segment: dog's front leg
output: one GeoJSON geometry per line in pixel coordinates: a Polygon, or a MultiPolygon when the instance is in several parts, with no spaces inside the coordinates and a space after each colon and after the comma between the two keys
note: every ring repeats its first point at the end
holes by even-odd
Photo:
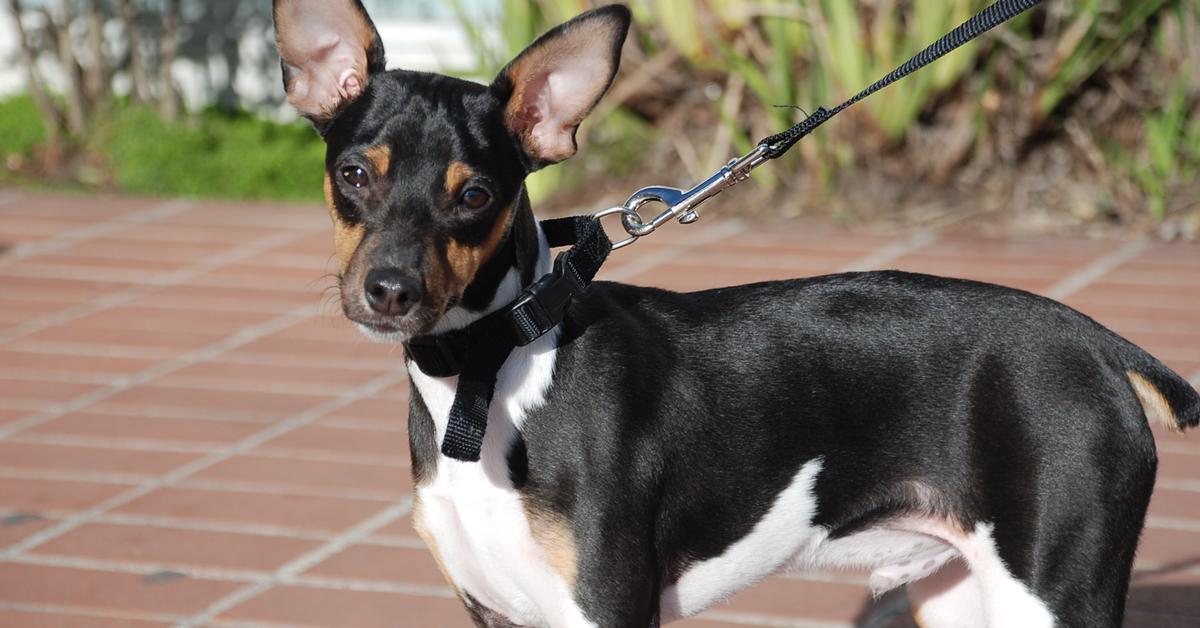
{"type": "Polygon", "coordinates": [[[629,526],[622,528],[610,528],[590,542],[580,543],[580,570],[574,593],[575,601],[590,625],[600,628],[656,628],[660,625],[659,610],[660,584],[655,560],[647,542],[630,535],[623,538],[612,538],[614,533],[624,535],[638,526],[629,526]]]}

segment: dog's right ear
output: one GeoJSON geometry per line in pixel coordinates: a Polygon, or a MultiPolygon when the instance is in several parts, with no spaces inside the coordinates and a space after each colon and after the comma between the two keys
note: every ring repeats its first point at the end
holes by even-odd
{"type": "Polygon", "coordinates": [[[372,75],[385,71],[385,56],[381,39],[360,0],[274,0],[273,9],[277,47],[281,60],[283,79],[289,102],[320,128],[327,124],[341,109],[360,95],[372,75]]]}

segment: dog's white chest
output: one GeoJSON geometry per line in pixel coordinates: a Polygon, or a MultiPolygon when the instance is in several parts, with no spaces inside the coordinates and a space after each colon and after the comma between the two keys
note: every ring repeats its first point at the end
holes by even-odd
{"type": "Polygon", "coordinates": [[[494,483],[478,464],[444,460],[440,461],[437,479],[417,491],[419,507],[417,524],[430,539],[448,577],[459,590],[490,610],[500,613],[513,622],[524,625],[548,625],[550,610],[560,606],[569,595],[566,585],[547,563],[543,550],[534,539],[518,493],[494,483]]]}
{"type": "MultiPolygon", "coordinates": [[[[513,353],[499,374],[479,463],[465,463],[440,456],[434,478],[416,489],[418,505],[413,521],[428,541],[453,585],[483,606],[522,626],[591,626],[573,600],[572,590],[562,576],[550,564],[545,549],[535,540],[521,496],[513,487],[509,475],[507,455],[527,410],[541,405],[552,378],[557,333],[552,333],[513,353]]],[[[412,377],[434,421],[439,444],[443,439],[457,379],[434,379],[413,368],[412,377]]]]}

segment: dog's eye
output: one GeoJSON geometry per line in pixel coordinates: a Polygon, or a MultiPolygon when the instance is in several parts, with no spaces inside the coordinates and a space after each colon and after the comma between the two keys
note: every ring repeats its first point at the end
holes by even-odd
{"type": "Polygon", "coordinates": [[[361,189],[367,187],[370,182],[369,176],[364,168],[356,166],[346,166],[341,169],[341,176],[350,185],[357,189],[361,189]]]}
{"type": "Polygon", "coordinates": [[[467,189],[462,193],[460,201],[463,207],[474,210],[480,209],[487,205],[490,201],[491,197],[489,193],[481,188],[477,187],[472,187],[467,189]]]}

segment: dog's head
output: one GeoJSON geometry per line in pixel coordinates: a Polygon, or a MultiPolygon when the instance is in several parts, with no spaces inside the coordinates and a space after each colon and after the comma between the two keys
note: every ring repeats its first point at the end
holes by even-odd
{"type": "MultiPolygon", "coordinates": [[[[274,0],[274,17],[285,88],[290,102],[315,125],[327,144],[325,191],[334,227],[342,305],[346,316],[372,335],[395,340],[430,331],[453,308],[479,312],[490,304],[502,279],[521,264],[522,249],[537,244],[522,182],[530,172],[574,155],[576,128],[611,84],[631,18],[626,7],[610,6],[590,11],[546,33],[511,61],[489,86],[445,76],[407,71],[386,71],[382,41],[360,0],[274,0]]],[[[527,268],[522,283],[532,280],[527,268]]]]}

